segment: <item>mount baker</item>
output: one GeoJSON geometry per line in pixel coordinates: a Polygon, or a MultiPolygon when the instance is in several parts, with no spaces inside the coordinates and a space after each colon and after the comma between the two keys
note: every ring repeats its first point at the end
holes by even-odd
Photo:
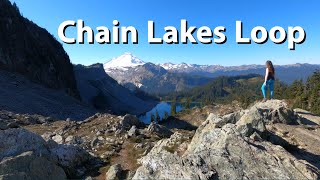
{"type": "MultiPolygon", "coordinates": [[[[126,87],[132,90],[137,88],[151,94],[165,94],[170,92],[179,91],[203,85],[209,82],[219,76],[229,76],[251,74],[258,74],[263,75],[265,67],[264,65],[250,65],[232,66],[210,65],[203,65],[182,63],[178,64],[171,63],[171,62],[159,64],[148,62],[142,60],[132,54],[127,52],[118,57],[113,58],[104,64],[104,69],[107,74],[126,87]]],[[[314,71],[320,68],[320,65],[314,64],[290,64],[288,65],[280,65],[276,66],[277,72],[277,77],[283,82],[289,84],[298,79],[306,80],[314,71]]]]}

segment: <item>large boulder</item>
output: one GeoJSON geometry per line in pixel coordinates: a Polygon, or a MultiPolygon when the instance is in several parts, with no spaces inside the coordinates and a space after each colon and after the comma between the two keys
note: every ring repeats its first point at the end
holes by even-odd
{"type": "Polygon", "coordinates": [[[266,131],[265,122],[265,118],[256,107],[253,107],[248,111],[236,122],[237,126],[237,130],[243,135],[245,136],[249,136],[255,132],[259,133],[257,134],[262,134],[266,131]]]}
{"type": "Polygon", "coordinates": [[[155,134],[160,137],[162,138],[166,138],[170,137],[173,133],[172,131],[164,126],[160,125],[156,123],[153,122],[148,126],[147,131],[150,133],[155,134]]]}
{"type": "Polygon", "coordinates": [[[30,152],[25,152],[17,156],[11,157],[6,158],[0,162],[0,179],[13,179],[36,180],[40,180],[44,179],[51,180],[59,179],[60,180],[67,179],[66,175],[62,168],[58,166],[52,162],[43,157],[36,156],[33,152],[29,151],[30,152]]]}
{"type": "Polygon", "coordinates": [[[269,100],[271,101],[261,102],[257,103],[247,110],[243,111],[243,115],[236,121],[237,129],[241,134],[245,136],[251,136],[254,132],[260,135],[264,135],[266,130],[265,124],[270,124],[280,123],[287,124],[297,124],[297,121],[299,118],[292,109],[288,107],[288,106],[284,101],[276,100],[269,100]]]}
{"type": "Polygon", "coordinates": [[[58,145],[51,149],[50,150],[51,156],[53,160],[57,160],[57,162],[65,171],[69,177],[75,177],[82,176],[85,172],[83,171],[86,171],[86,166],[89,161],[91,157],[90,154],[83,149],[79,147],[71,145],[58,145]]]}
{"type": "Polygon", "coordinates": [[[134,136],[138,135],[139,132],[137,128],[135,127],[137,126],[132,126],[128,132],[128,136],[131,137],[136,137],[134,136]]]}
{"type": "Polygon", "coordinates": [[[114,164],[116,165],[112,165],[109,169],[106,174],[106,180],[120,180],[124,179],[124,177],[125,175],[123,170],[120,164],[114,164]]]}
{"type": "Polygon", "coordinates": [[[50,154],[49,150],[47,146],[47,142],[40,136],[29,131],[21,128],[17,129],[9,129],[0,131],[0,140],[1,138],[0,145],[1,150],[0,153],[0,160],[4,158],[5,157],[12,156],[16,156],[23,153],[23,152],[32,151],[35,155],[40,156],[49,156],[50,154]]]}
{"type": "Polygon", "coordinates": [[[224,117],[220,117],[213,113],[210,113],[206,120],[209,121],[210,121],[216,125],[217,127],[221,127],[229,123],[235,124],[242,116],[245,112],[243,111],[240,111],[232,113],[222,116],[224,117]]]}
{"type": "Polygon", "coordinates": [[[187,158],[181,157],[168,151],[166,148],[174,139],[173,135],[172,138],[160,140],[154,147],[146,156],[139,160],[141,166],[137,170],[132,180],[145,179],[205,179],[210,179],[216,176],[215,170],[205,164],[204,163],[200,156],[191,156],[187,158]]]}
{"type": "Polygon", "coordinates": [[[85,167],[88,163],[91,157],[87,152],[79,147],[71,145],[67,145],[59,144],[50,139],[46,141],[39,135],[33,133],[25,129],[18,128],[16,129],[12,129],[4,130],[0,131],[0,140],[1,138],[0,145],[1,150],[0,153],[0,161],[7,157],[14,157],[19,155],[25,152],[31,151],[33,154],[33,156],[42,157],[46,158],[53,163],[58,165],[63,168],[63,169],[69,177],[74,178],[84,173],[85,167]]]}
{"type": "Polygon", "coordinates": [[[136,116],[128,114],[124,116],[123,116],[120,122],[120,126],[126,130],[129,130],[132,126],[136,126],[138,128],[144,128],[145,126],[145,124],[139,120],[136,116]]]}
{"type": "Polygon", "coordinates": [[[297,124],[298,115],[290,108],[289,107],[286,102],[279,100],[268,100],[270,101],[256,103],[250,110],[252,109],[256,109],[264,116],[266,123],[274,123],[293,124],[297,124]]]}

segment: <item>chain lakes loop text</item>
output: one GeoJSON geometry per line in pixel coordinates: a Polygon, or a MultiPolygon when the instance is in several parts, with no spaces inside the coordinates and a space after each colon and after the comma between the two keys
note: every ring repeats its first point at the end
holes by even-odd
{"type": "MultiPolygon", "coordinates": [[[[116,20],[113,21],[111,29],[104,26],[100,26],[93,29],[90,27],[85,25],[83,20],[71,21],[73,20],[68,20],[61,23],[58,29],[58,36],[64,43],[71,44],[77,44],[75,43],[83,44],[86,42],[93,45],[96,42],[100,44],[126,44],[130,43],[134,44],[138,44],[138,30],[132,26],[120,26],[120,22],[116,20]],[[66,30],[71,31],[76,31],[76,37],[66,36],[66,30]]],[[[207,26],[198,27],[189,25],[187,20],[182,19],[179,28],[172,26],[163,27],[162,36],[158,37],[155,36],[156,32],[156,23],[153,21],[148,21],[147,25],[148,31],[147,38],[149,44],[180,44],[178,43],[186,44],[189,42],[193,44],[213,44],[211,43],[219,44],[223,44],[228,41],[225,33],[228,30],[223,26],[218,26],[213,29],[207,26]]],[[[270,29],[267,29],[262,26],[257,26],[252,29],[250,35],[244,34],[243,29],[245,25],[240,21],[235,21],[235,35],[236,43],[241,44],[250,44],[253,42],[259,44],[264,44],[269,40],[276,44],[282,44],[286,42],[288,45],[288,49],[295,50],[295,44],[302,44],[306,38],[306,32],[301,26],[289,26],[285,29],[279,26],[275,26],[270,29]]]]}

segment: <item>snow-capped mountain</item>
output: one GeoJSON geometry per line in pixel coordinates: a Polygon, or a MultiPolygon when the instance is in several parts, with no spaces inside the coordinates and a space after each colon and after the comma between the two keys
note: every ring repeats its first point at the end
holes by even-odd
{"type": "MultiPolygon", "coordinates": [[[[231,76],[251,74],[257,74],[264,75],[265,69],[264,65],[252,65],[230,66],[189,64],[185,63],[175,64],[170,62],[161,64],[156,64],[143,61],[130,53],[126,53],[118,57],[112,59],[103,65],[106,73],[123,85],[132,89],[138,88],[147,92],[157,94],[183,90],[204,84],[219,76],[231,76]]],[[[300,79],[306,80],[306,78],[312,74],[315,70],[320,69],[320,65],[306,64],[293,64],[289,65],[281,65],[275,66],[277,74],[277,78],[286,83],[291,83],[295,80],[300,79]]]]}
{"type": "Polygon", "coordinates": [[[169,63],[158,64],[161,66],[165,69],[167,70],[182,69],[191,68],[196,66],[198,65],[192,64],[183,63],[179,64],[174,64],[169,62],[169,63]]]}
{"type": "Polygon", "coordinates": [[[136,67],[134,66],[144,65],[145,63],[140,59],[130,53],[127,52],[120,56],[112,59],[106,63],[104,64],[104,68],[106,72],[109,72],[116,69],[125,70],[126,70],[130,67],[136,67]]]}
{"type": "MultiPolygon", "coordinates": [[[[161,65],[152,63],[147,63],[138,58],[130,53],[126,53],[116,58],[112,59],[106,63],[104,65],[105,72],[119,83],[132,90],[138,88],[146,92],[154,94],[162,94],[171,92],[175,91],[179,91],[197,86],[202,85],[208,82],[212,78],[204,77],[196,77],[192,75],[173,73],[170,72],[161,65]]],[[[184,63],[176,66],[178,68],[188,67],[190,66],[184,63]]]]}

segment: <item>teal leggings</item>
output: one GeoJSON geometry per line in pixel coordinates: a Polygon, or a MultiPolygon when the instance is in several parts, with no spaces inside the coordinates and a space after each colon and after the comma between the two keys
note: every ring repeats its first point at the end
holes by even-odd
{"type": "Polygon", "coordinates": [[[261,88],[263,95],[264,98],[266,99],[268,87],[269,87],[270,91],[270,98],[273,98],[274,94],[274,80],[271,79],[267,81],[266,84],[264,83],[261,88]]]}

